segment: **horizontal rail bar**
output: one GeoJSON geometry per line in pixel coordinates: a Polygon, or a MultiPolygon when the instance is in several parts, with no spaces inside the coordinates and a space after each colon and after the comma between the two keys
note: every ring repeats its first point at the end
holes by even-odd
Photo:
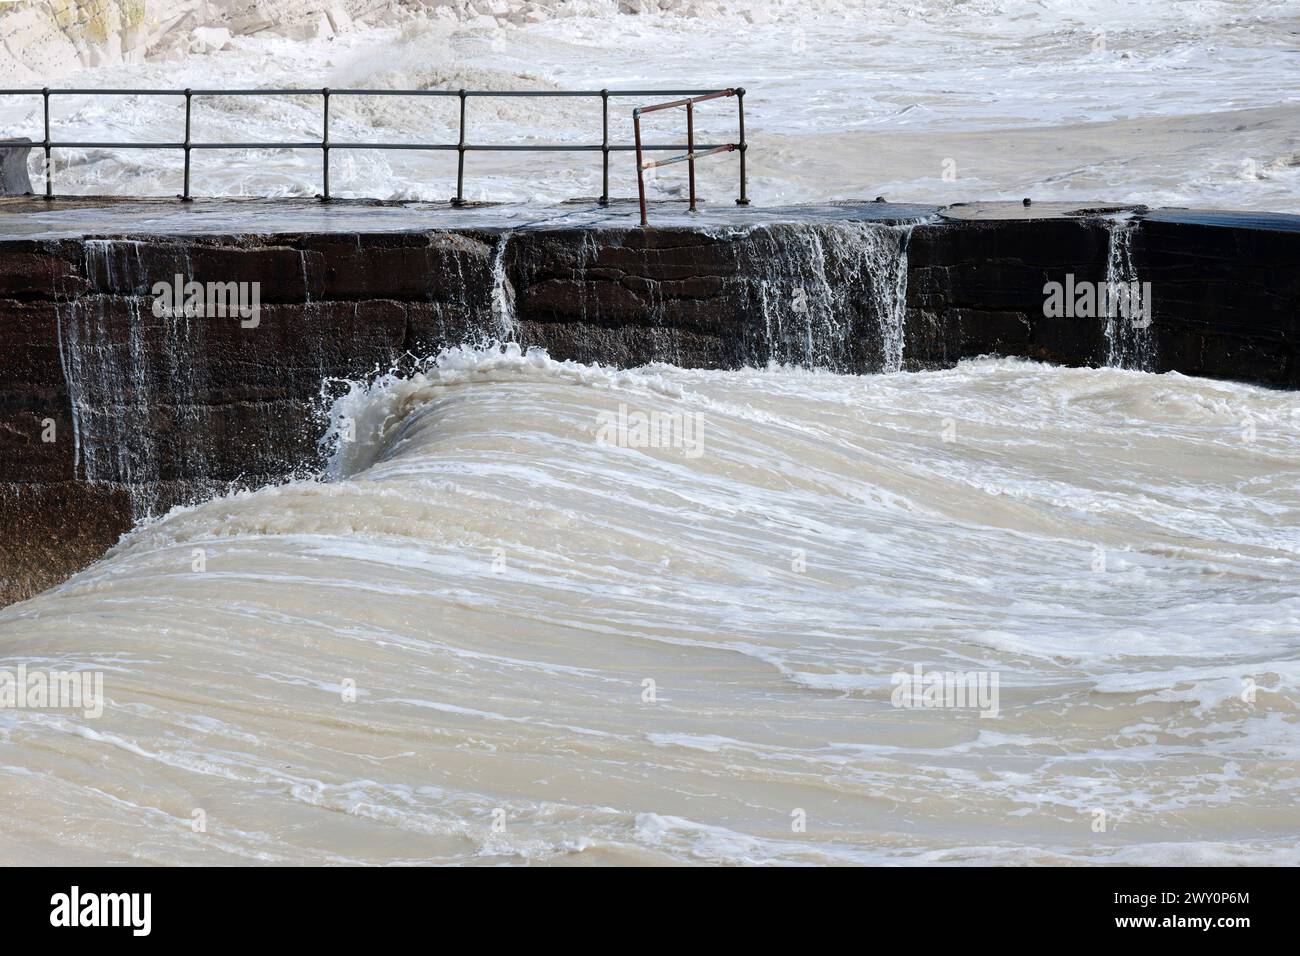
{"type": "MultiPolygon", "coordinates": [[[[606,149],[613,151],[635,151],[637,147],[631,144],[623,145],[611,145],[606,147],[601,144],[587,145],[515,145],[511,144],[493,145],[472,145],[466,144],[465,150],[492,151],[600,151],[606,149]]],[[[687,144],[656,144],[641,146],[642,150],[664,151],[687,148],[687,144]]],[[[706,148],[714,149],[718,147],[711,146],[706,148]]]]}
{"type": "Polygon", "coordinates": [[[724,92],[719,90],[662,90],[654,91],[620,90],[538,91],[480,91],[466,90],[467,96],[494,97],[565,97],[569,96],[586,97],[601,97],[605,95],[612,97],[636,97],[666,95],[680,95],[685,96],[714,94],[724,92]]]}
{"type": "Polygon", "coordinates": [[[726,96],[734,95],[734,89],[728,89],[674,101],[656,104],[646,107],[639,108],[638,113],[643,114],[674,108],[686,106],[726,96]]]}
{"type": "MultiPolygon", "coordinates": [[[[463,92],[465,96],[518,98],[537,97],[633,97],[662,96],[715,97],[729,94],[731,90],[695,90],[677,89],[655,90],[519,90],[512,91],[468,90],[346,89],[330,89],[330,95],[367,96],[436,96],[459,97],[463,92]]],[[[113,89],[48,88],[0,88],[0,95],[86,95],[109,96],[133,95],[184,96],[186,91],[178,89],[129,88],[113,89]]],[[[192,89],[188,92],[193,96],[322,95],[322,88],[268,88],[264,89],[192,89]]]]}
{"type": "MultiPolygon", "coordinates": [[[[48,145],[52,148],[196,149],[322,149],[322,140],[301,142],[205,143],[127,143],[119,142],[51,141],[48,145]]],[[[563,152],[586,151],[635,151],[636,145],[575,144],[571,145],[467,144],[462,148],[468,151],[502,151],[563,152]]],[[[358,149],[457,150],[461,148],[458,144],[390,143],[341,143],[330,141],[329,149],[358,149]]],[[[642,146],[642,150],[664,151],[688,148],[686,144],[656,144],[642,146]]],[[[735,148],[731,143],[716,147],[699,147],[711,150],[735,148]]],[[[42,143],[14,142],[19,145],[45,145],[42,143]]]]}
{"type": "MultiPolygon", "coordinates": [[[[606,147],[602,144],[551,145],[547,144],[530,145],[508,144],[466,144],[463,149],[467,151],[532,152],[598,152],[607,149],[611,151],[635,151],[635,145],[613,145],[606,147]]],[[[439,149],[456,150],[462,148],[457,144],[388,144],[342,143],[330,142],[330,149],[439,149]]],[[[641,147],[645,150],[664,151],[687,148],[685,144],[658,144],[641,147]]]]}
{"type": "Polygon", "coordinates": [[[129,143],[86,141],[50,142],[50,148],[104,148],[127,149],[248,149],[271,148],[298,149],[320,149],[322,144],[319,140],[304,142],[246,143],[129,143]]]}
{"type": "MultiPolygon", "coordinates": [[[[47,145],[51,148],[107,148],[136,149],[181,149],[185,148],[185,143],[127,143],[105,142],[84,142],[80,141],[68,142],[51,141],[47,144],[35,143],[31,145],[47,145]]],[[[314,143],[315,148],[319,148],[319,143],[314,143]]]]}
{"type": "Polygon", "coordinates": [[[725,145],[704,149],[698,147],[695,151],[658,161],[649,161],[642,164],[642,169],[648,169],[666,166],[681,162],[688,161],[723,152],[735,151],[738,147],[734,144],[725,144],[725,145]]]}

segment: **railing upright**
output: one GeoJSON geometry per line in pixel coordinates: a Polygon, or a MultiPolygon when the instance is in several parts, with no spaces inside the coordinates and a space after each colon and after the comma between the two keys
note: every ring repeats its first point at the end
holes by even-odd
{"type": "Polygon", "coordinates": [[[610,157],[609,136],[609,89],[601,89],[602,105],[602,192],[598,203],[602,206],[607,206],[609,202],[609,161],[610,157]]]}
{"type": "Polygon", "coordinates": [[[688,212],[697,212],[696,203],[695,170],[694,141],[693,109],[694,105],[693,101],[688,101],[686,105],[687,117],[688,174],[689,192],[689,203],[688,212]]]}
{"type": "Polygon", "coordinates": [[[53,199],[52,188],[52,172],[50,126],[50,92],[49,87],[42,88],[44,125],[43,149],[44,155],[45,199],[53,199]]]}
{"type": "Polygon", "coordinates": [[[736,88],[736,93],[738,105],[739,143],[737,147],[739,151],[740,193],[736,205],[746,206],[750,204],[747,194],[747,181],[746,164],[747,144],[745,132],[744,109],[745,88],[736,88]]]}
{"type": "Polygon", "coordinates": [[[634,130],[634,137],[636,152],[637,178],[640,213],[640,222],[642,226],[647,225],[647,210],[644,180],[644,173],[645,165],[642,160],[642,148],[640,118],[640,110],[635,108],[633,112],[634,130]]]}
{"type": "Polygon", "coordinates": [[[458,167],[456,196],[453,201],[453,206],[463,206],[465,202],[463,192],[463,185],[466,143],[466,109],[467,91],[462,88],[459,92],[460,103],[459,118],[458,167]]]}
{"type": "Polygon", "coordinates": [[[186,88],[184,92],[185,98],[184,143],[184,164],[182,201],[191,202],[191,134],[192,92],[190,88],[186,88]]]}
{"type": "Polygon", "coordinates": [[[323,102],[322,151],[323,175],[323,192],[321,198],[323,202],[329,202],[331,198],[330,193],[330,165],[329,118],[330,94],[329,88],[322,88],[323,102]]]}

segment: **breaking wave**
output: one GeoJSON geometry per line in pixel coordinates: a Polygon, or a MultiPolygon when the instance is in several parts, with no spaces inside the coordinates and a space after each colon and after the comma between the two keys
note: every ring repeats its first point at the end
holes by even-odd
{"type": "Polygon", "coordinates": [[[326,474],[184,507],[134,530],[103,560],[38,598],[0,610],[6,665],[103,671],[104,716],[0,710],[0,853],[11,862],[143,862],[1116,862],[1300,862],[1294,826],[1300,603],[1297,419],[1289,395],[1246,386],[1110,369],[1061,369],[1008,360],[969,361],[950,371],[856,377],[782,367],[733,371],[599,368],[509,348],[448,350],[413,373],[354,383],[333,404],[326,474]],[[896,674],[996,674],[998,713],[899,702],[896,674]]]}

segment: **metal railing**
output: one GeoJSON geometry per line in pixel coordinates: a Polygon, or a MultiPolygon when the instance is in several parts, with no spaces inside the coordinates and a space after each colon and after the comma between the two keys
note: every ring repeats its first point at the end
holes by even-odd
{"type": "Polygon", "coordinates": [[[740,154],[740,194],[737,205],[747,205],[745,159],[746,147],[744,133],[743,100],[744,88],[729,88],[686,98],[633,109],[634,134],[637,157],[637,176],[641,226],[648,226],[644,171],[685,161],[688,165],[689,197],[689,212],[697,212],[695,172],[695,159],[711,155],[738,150],[740,154]],[[658,161],[643,161],[640,118],[643,114],[685,106],[687,119],[687,150],[685,154],[658,161]],[[696,148],[694,140],[694,107],[696,103],[731,96],[738,97],[739,133],[740,143],[696,148]]]}
{"type": "MultiPolygon", "coordinates": [[[[322,201],[330,201],[330,151],[348,149],[457,151],[457,187],[453,205],[464,205],[465,155],[469,152],[602,152],[602,193],[598,201],[602,206],[609,203],[609,165],[611,152],[637,151],[639,168],[641,151],[665,151],[687,149],[689,155],[696,152],[695,144],[640,144],[611,144],[609,133],[609,100],[617,98],[643,98],[667,95],[706,98],[736,95],[738,102],[740,143],[697,147],[712,152],[737,149],[741,152],[739,204],[749,204],[746,194],[743,89],[711,90],[608,90],[566,91],[532,90],[510,91],[462,90],[312,89],[295,88],[261,89],[2,89],[0,95],[31,95],[43,97],[43,140],[31,144],[44,150],[44,198],[54,198],[51,150],[66,148],[101,149],[176,149],[184,151],[183,193],[177,198],[190,202],[191,154],[193,150],[253,149],[320,149],[322,153],[322,201]],[[478,144],[467,141],[466,108],[470,97],[549,98],[600,98],[602,114],[602,141],[597,144],[478,144]],[[184,140],[177,142],[56,141],[51,139],[50,100],[56,96],[172,96],[184,98],[184,140]],[[286,142],[194,142],[191,137],[193,98],[215,96],[296,96],[317,95],[322,97],[322,138],[318,141],[286,142]],[[459,134],[457,143],[371,143],[335,142],[330,139],[330,99],[356,96],[454,97],[459,99],[459,134]]],[[[639,129],[639,117],[634,111],[634,121],[639,129]]]]}

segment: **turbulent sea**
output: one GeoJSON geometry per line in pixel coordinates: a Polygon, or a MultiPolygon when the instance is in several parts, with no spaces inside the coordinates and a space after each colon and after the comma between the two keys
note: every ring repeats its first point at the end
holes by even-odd
{"type": "MultiPolygon", "coordinates": [[[[103,674],[104,714],[0,708],[0,860],[9,863],[1300,863],[1300,407],[1294,394],[1179,376],[980,359],[947,371],[851,376],[784,365],[736,371],[593,368],[514,348],[449,350],[412,372],[355,383],[331,407],[326,472],[222,497],[143,521],[102,560],[34,600],[0,609],[0,668],[103,674]],[[975,705],[927,692],[960,674],[979,681],[975,705]],[[666,443],[609,425],[666,422],[666,443]]],[[[676,14],[629,15],[627,3],[581,0],[563,16],[507,26],[415,19],[306,40],[236,35],[224,51],[96,69],[55,79],[65,87],[641,88],[745,85],[752,197],[760,205],[877,197],[927,203],[1032,198],[1300,211],[1300,141],[1295,2],[936,0],[676,3],[676,14]]],[[[551,202],[600,193],[599,154],[469,154],[465,180],[469,199],[551,202]]],[[[454,153],[334,149],[335,195],[433,201],[455,192],[454,153]]],[[[58,96],[51,107],[56,139],[177,142],[184,115],[176,98],[58,96]]],[[[472,99],[468,137],[472,143],[600,142],[599,101],[472,99]]],[[[196,195],[312,196],[321,190],[318,150],[195,152],[196,195]]],[[[181,189],[179,152],[83,147],[56,154],[58,192],[173,196],[181,189]]],[[[337,98],[330,109],[333,142],[456,142],[455,101],[337,98]]],[[[320,138],[319,97],[198,97],[194,141],[320,138]]],[[[41,138],[39,98],[2,97],[0,133],[41,138]]],[[[700,163],[702,195],[729,208],[736,184],[734,156],[700,163]]],[[[735,138],[731,101],[700,107],[701,138],[735,138]]],[[[622,153],[610,169],[614,196],[633,195],[633,161],[622,153]]],[[[654,198],[681,197],[685,176],[666,172],[649,183],[654,198]]],[[[631,99],[610,113],[613,140],[630,142],[631,99]]],[[[656,114],[651,139],[680,137],[680,115],[656,114]]]]}
{"type": "MultiPolygon", "coordinates": [[[[927,203],[1033,199],[1300,211],[1300,86],[1296,85],[1300,5],[1293,0],[566,0],[541,0],[550,13],[537,22],[500,25],[446,16],[368,27],[303,41],[263,31],[231,39],[226,49],[204,55],[171,55],[44,80],[71,88],[301,88],[571,90],[745,87],[750,193],[759,205],[876,197],[927,203]]],[[[444,200],[456,193],[455,153],[342,149],[340,143],[457,143],[459,106],[454,98],[337,98],[331,101],[332,187],[336,196],[444,200]]],[[[466,162],[465,195],[472,200],[557,201],[601,194],[600,153],[471,153],[466,162]]],[[[50,102],[54,138],[67,141],[180,142],[185,124],[180,97],[57,95],[50,102]]],[[[466,110],[469,143],[601,143],[599,99],[475,99],[466,110]]],[[[194,100],[193,142],[312,142],[321,139],[321,97],[203,96],[194,100]]],[[[193,153],[195,195],[313,196],[322,189],[319,150],[222,149],[193,153]]],[[[59,192],[173,196],[181,190],[180,151],[83,148],[55,151],[59,192]]],[[[40,97],[0,97],[0,134],[42,139],[40,97]]],[[[736,193],[736,162],[728,155],[699,163],[701,196],[728,205],[736,193]]],[[[737,140],[734,100],[701,105],[696,120],[700,138],[714,143],[737,140]]],[[[647,142],[684,142],[684,119],[677,111],[646,117],[647,142]]],[[[611,142],[632,143],[631,109],[652,99],[611,99],[611,142]]],[[[636,195],[633,155],[620,152],[610,165],[613,196],[636,195]]],[[[648,184],[656,198],[682,198],[686,175],[677,165],[648,184]]],[[[477,5],[522,8],[517,0],[477,5]]]]}
{"type": "Polygon", "coordinates": [[[38,598],[0,610],[5,666],[103,672],[104,715],[0,711],[0,857],[9,862],[292,863],[1297,863],[1297,693],[1300,676],[1300,413],[1291,394],[1176,376],[980,359],[947,371],[853,377],[784,367],[722,372],[659,366],[621,372],[509,349],[448,351],[417,373],[355,384],[334,406],[329,472],[176,510],[131,532],[104,560],[38,598]],[[924,706],[894,675],[923,673],[995,677],[996,708],[924,706]],[[688,425],[690,441],[649,447],[610,432],[620,417],[688,425]]]}

